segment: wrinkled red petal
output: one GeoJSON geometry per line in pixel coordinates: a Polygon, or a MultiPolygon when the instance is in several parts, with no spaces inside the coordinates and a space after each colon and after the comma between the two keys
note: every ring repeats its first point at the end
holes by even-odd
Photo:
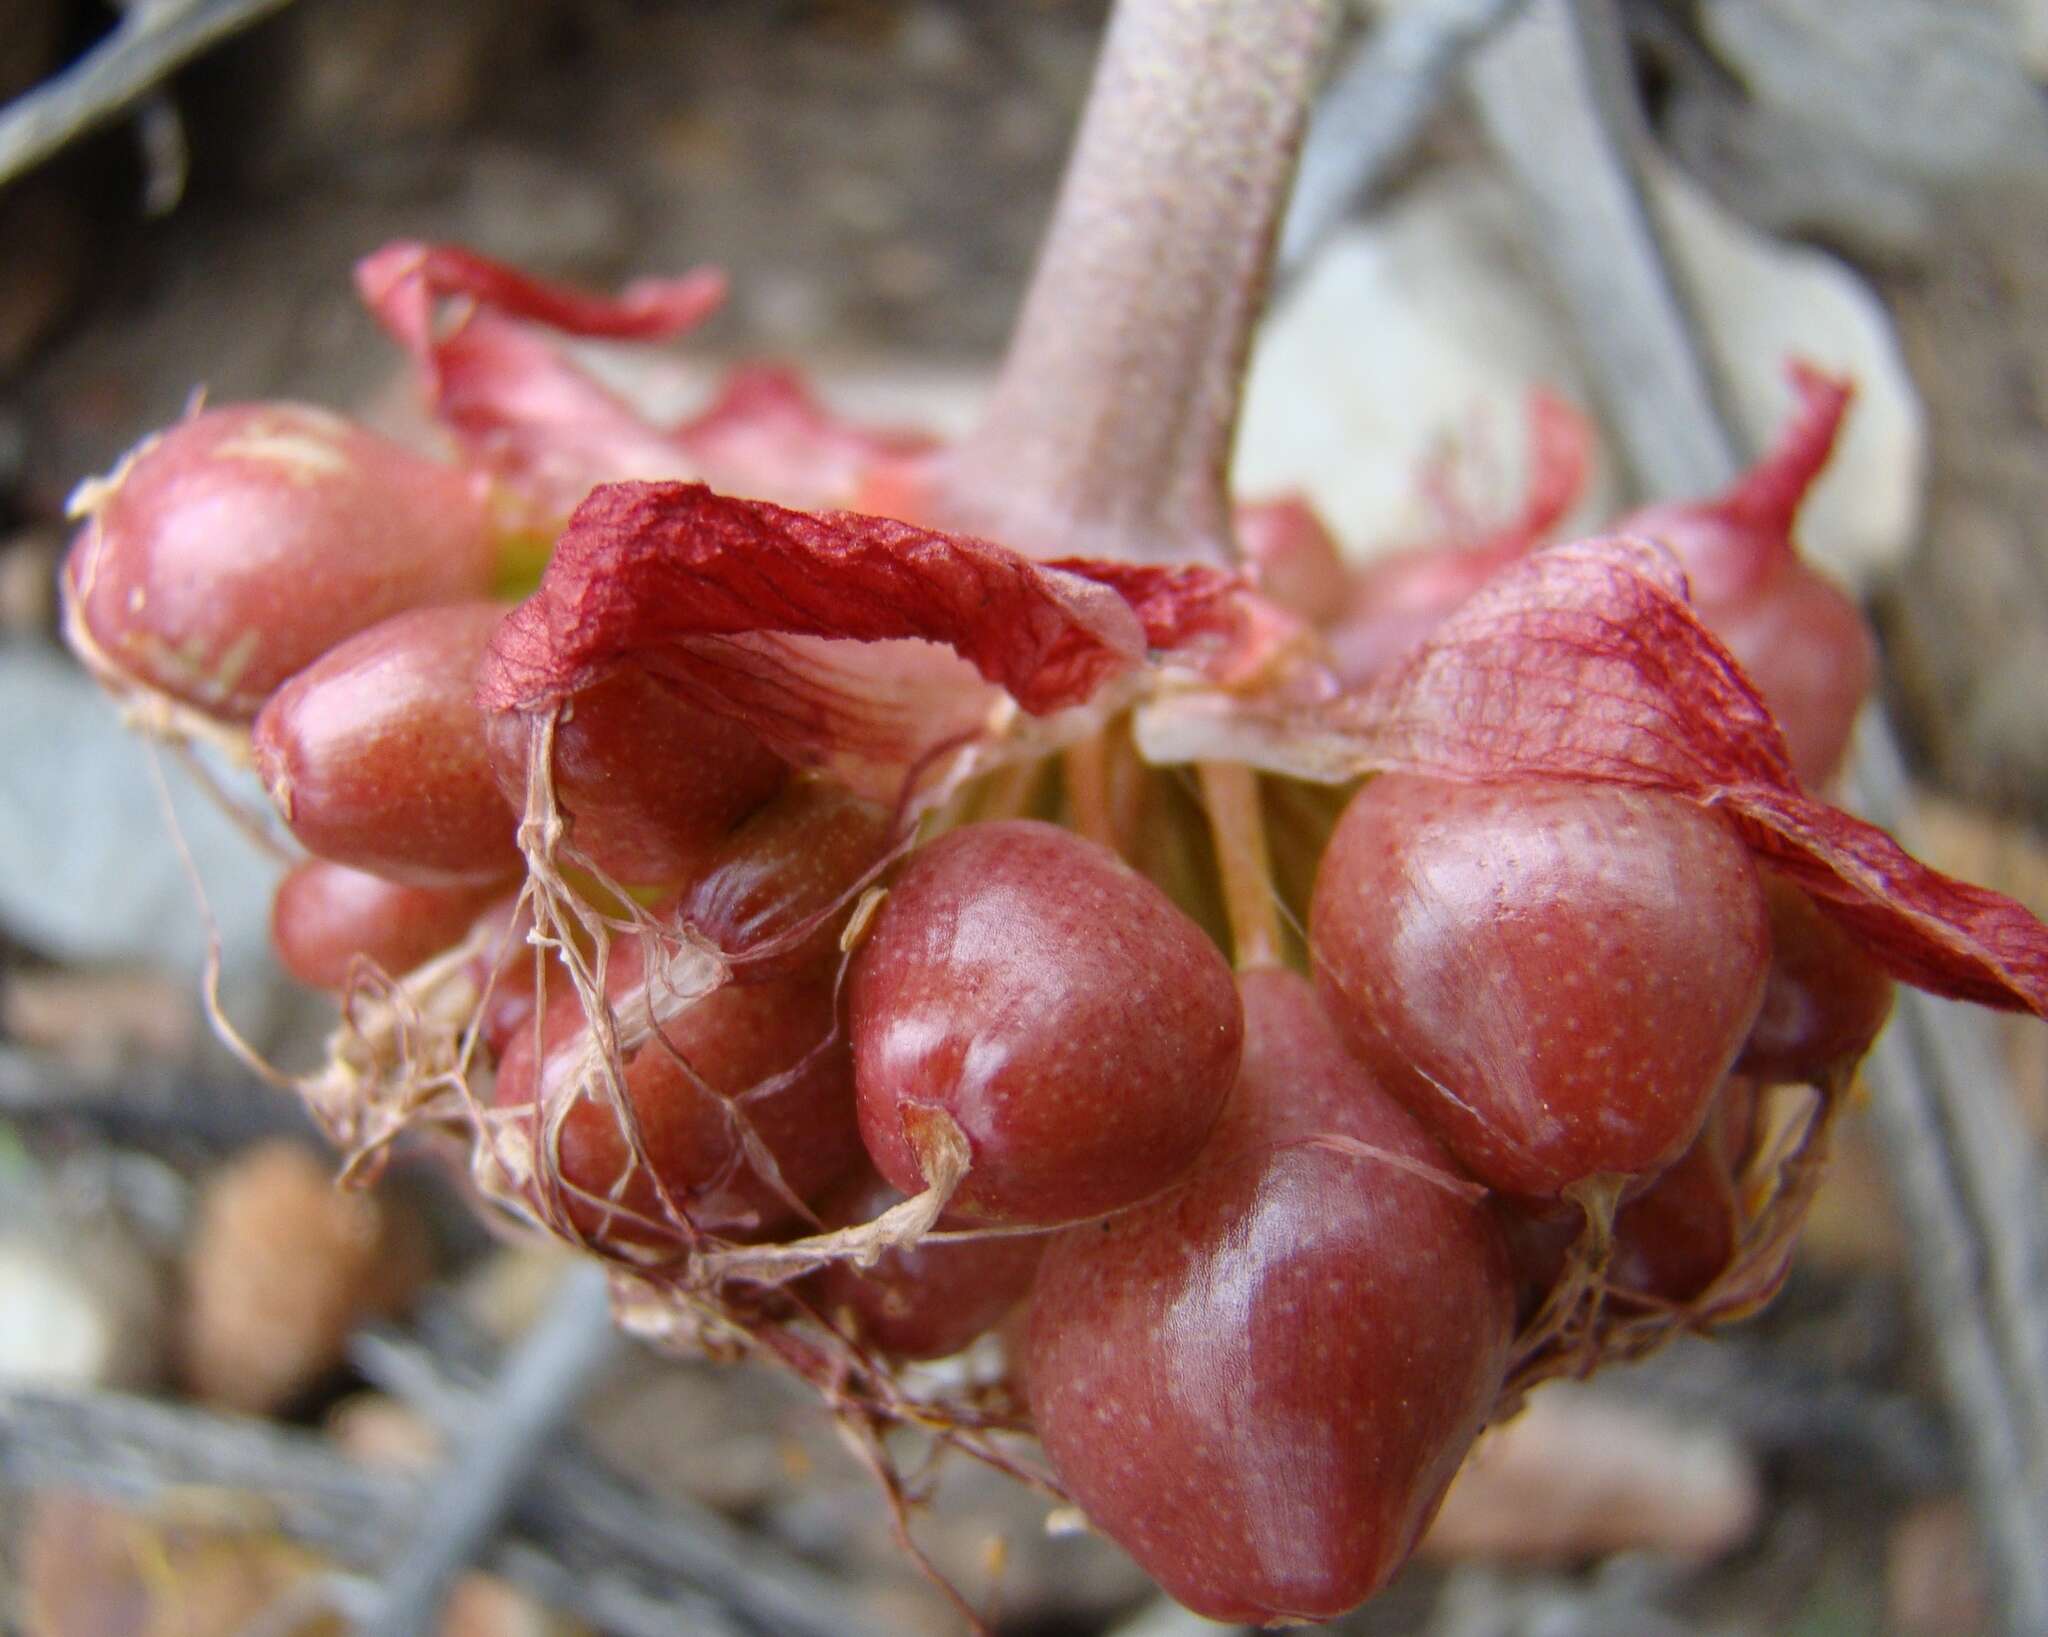
{"type": "Polygon", "coordinates": [[[1473,597],[1379,687],[1331,708],[1355,737],[1362,764],[1489,780],[1525,776],[1612,780],[1679,791],[1730,814],[1751,846],[1793,877],[1897,978],[1938,994],[2048,1016],[2048,929],[2012,899],[1944,877],[1916,861],[1883,832],[1804,793],[1793,776],[1783,736],[1736,663],[1693,614],[1676,560],[1649,541],[1610,538],[1551,548],[1509,571],[1473,597]]]}
{"type": "MultiPolygon", "coordinates": [[[[1520,513],[1493,528],[1464,531],[1450,538],[1394,554],[1366,567],[1355,580],[1349,609],[1331,628],[1328,639],[1334,670],[1350,686],[1368,683],[1409,650],[1420,637],[1507,564],[1527,555],[1555,531],[1582,495],[1591,465],[1592,429],[1583,415],[1567,401],[1540,389],[1530,394],[1527,411],[1531,454],[1528,484],[1520,513]]],[[[1461,515],[1465,507],[1446,499],[1442,504],[1447,516],[1461,515]]]]}
{"type": "Polygon", "coordinates": [[[1851,380],[1830,375],[1797,358],[1786,367],[1798,397],[1794,413],[1770,451],[1738,480],[1717,505],[1723,515],[1760,527],[1773,525],[1787,535],[1803,501],[1829,460],[1855,392],[1851,380]]]}
{"type": "Polygon", "coordinates": [[[532,278],[458,247],[404,241],[386,246],[357,264],[356,283],[365,305],[416,362],[429,406],[470,458],[496,475],[548,521],[564,515],[595,483],[623,478],[688,475],[689,455],[563,355],[547,332],[617,339],[659,339],[689,330],[714,311],[725,295],[723,275],[704,269],[678,278],[637,281],[616,298],[596,296],[532,278]]]}
{"type": "Polygon", "coordinates": [[[363,300],[403,345],[430,362],[436,301],[452,296],[571,335],[620,339],[649,339],[673,336],[695,326],[717,308],[726,293],[724,276],[706,268],[679,277],[637,279],[617,297],[599,296],[536,278],[458,246],[399,241],[383,247],[357,264],[356,283],[363,300]]]}
{"type": "Polygon", "coordinates": [[[555,335],[653,341],[684,333],[715,311],[726,291],[723,276],[710,270],[631,284],[617,297],[601,297],[536,279],[458,247],[402,242],[387,246],[358,264],[356,285],[372,313],[415,360],[432,413],[452,432],[468,457],[491,471],[532,509],[536,526],[557,524],[597,484],[634,479],[702,479],[726,489],[811,507],[844,502],[876,463],[928,453],[934,441],[916,431],[861,428],[834,417],[792,370],[772,366],[744,366],[727,377],[709,407],[675,428],[653,425],[562,352],[555,335]]]}
{"type": "Polygon", "coordinates": [[[691,456],[694,472],[718,488],[759,495],[788,505],[815,506],[846,502],[876,463],[926,454],[937,447],[937,439],[907,428],[862,428],[833,416],[816,398],[796,371],[777,365],[749,365],[734,370],[722,384],[715,400],[698,417],[674,431],[673,440],[691,456]]]}
{"type": "Polygon", "coordinates": [[[1935,993],[2048,1017],[2048,928],[2017,902],[1927,869],[1883,832],[1810,796],[1796,782],[1782,733],[1733,658],[1695,616],[1677,559],[1652,540],[1607,537],[1548,548],[1505,570],[1466,602],[1374,686],[1311,709],[1218,695],[1170,698],[1140,710],[1139,747],[1154,762],[1229,758],[1324,783],[1396,769],[1462,780],[1562,779],[1613,782],[1669,790],[1726,812],[1752,848],[1794,879],[1894,977],[1935,993]]]}
{"type": "Polygon", "coordinates": [[[810,514],[718,494],[701,484],[610,484],[579,506],[535,595],[505,619],[484,670],[479,697],[488,708],[542,710],[625,662],[646,664],[712,706],[751,722],[781,749],[827,753],[865,735],[870,752],[931,747],[933,713],[953,727],[985,719],[989,701],[973,697],[973,671],[1038,715],[1083,702],[1157,650],[1186,651],[1203,638],[1239,639],[1255,628],[1239,579],[1212,570],[1073,561],[1044,564],[986,542],[852,513],[810,514]]]}

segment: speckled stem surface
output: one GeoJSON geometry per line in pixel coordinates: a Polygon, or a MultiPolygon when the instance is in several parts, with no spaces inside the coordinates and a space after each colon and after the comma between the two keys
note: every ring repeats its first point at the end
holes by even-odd
{"type": "Polygon", "coordinates": [[[1039,264],[985,419],[952,456],[943,481],[949,510],[962,525],[1037,554],[1221,562],[1233,559],[1225,485],[1245,361],[1310,102],[1339,8],[1336,0],[1120,0],[1039,264]]]}

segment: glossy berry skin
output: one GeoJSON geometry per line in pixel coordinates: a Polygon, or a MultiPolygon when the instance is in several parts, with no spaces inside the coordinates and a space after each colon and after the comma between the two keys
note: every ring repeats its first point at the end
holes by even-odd
{"type": "Polygon", "coordinates": [[[1044,823],[1014,821],[963,826],[910,856],[850,968],[849,1010],[862,1134],[880,1172],[906,1194],[926,1185],[909,1132],[924,1109],[948,1114],[968,1140],[973,1166],[953,1199],[956,1211],[983,1219],[1046,1223],[1076,1219],[1134,1203],[1172,1182],[1192,1164],[1220,1110],[1237,1068],[1243,1019],[1229,971],[1216,947],[1160,890],[1098,845],[1044,823]]]}
{"type": "Polygon", "coordinates": [[[854,890],[883,857],[893,828],[889,811],[822,780],[797,780],[743,822],[709,855],[699,876],[666,913],[731,960],[735,981],[748,983],[804,969],[837,955],[839,934],[853,906],[854,890]]]}
{"type": "Polygon", "coordinates": [[[1770,919],[1772,957],[1761,1006],[1739,1059],[1738,1068],[1769,1083],[1818,1082],[1852,1067],[1869,1050],[1889,1015],[1893,992],[1891,980],[1806,894],[1784,878],[1767,872],[1764,881],[1770,919]]]}
{"type": "MultiPolygon", "coordinates": [[[[748,1237],[796,1218],[790,1204],[749,1157],[744,1131],[750,1126],[795,1198],[811,1199],[854,1166],[860,1154],[847,1052],[834,1035],[833,973],[821,971],[749,986],[726,985],[688,1006],[625,1064],[624,1086],[647,1164],[637,1164],[626,1132],[599,1081],[575,1084],[590,1038],[575,991],[557,989],[542,1016],[539,1091],[545,1110],[571,1096],[560,1134],[556,1165],[570,1222],[599,1245],[682,1249],[689,1237],[670,1221],[662,1195],[699,1230],[748,1237]]],[[[528,1026],[507,1038],[494,1097],[500,1109],[532,1104],[535,1092],[535,1030],[528,1026]]],[[[636,946],[622,942],[614,948],[610,988],[617,1007],[641,979],[636,946]]]]}
{"type": "Polygon", "coordinates": [[[461,939],[487,907],[497,889],[412,887],[324,860],[312,860],[293,869],[279,883],[273,902],[270,934],[280,963],[289,975],[312,988],[343,990],[359,975],[373,969],[389,977],[401,976],[461,939]]]}
{"type": "Polygon", "coordinates": [[[1318,985],[1348,1043],[1479,1181],[1510,1192],[1549,1196],[1596,1174],[1644,1175],[1664,1168],[1690,1143],[1756,1015],[1769,956],[1768,925],[1757,874],[1741,841],[1716,814],[1673,796],[1618,787],[1531,781],[1486,786],[1388,774],[1369,782],[1341,818],[1319,869],[1310,918],[1318,985]]]}
{"type": "MultiPolygon", "coordinates": [[[[812,1299],[831,1320],[846,1323],[855,1339],[885,1356],[907,1360],[935,1359],[956,1354],[1002,1320],[1027,1295],[1043,1252],[1045,1235],[1012,1234],[975,1241],[922,1243],[914,1248],[884,1250],[870,1269],[842,1260],[817,1274],[812,1299]]],[[[866,1223],[907,1197],[871,1172],[833,1190],[820,1208],[824,1222],[832,1228],[866,1223]]],[[[941,1230],[968,1226],[942,1218],[941,1230]]]]}
{"type": "Polygon", "coordinates": [[[1514,1312],[1506,1254],[1485,1205],[1409,1167],[1445,1174],[1449,1160],[1339,1043],[1305,979],[1266,971],[1244,977],[1244,1073],[1211,1152],[1186,1184],[1125,1214],[1064,1230],[1049,1246],[1032,1299],[1025,1365],[1033,1418],[1060,1480],[1091,1518],[1184,1605],[1215,1620],[1254,1623],[1332,1618],[1374,1594],[1403,1563],[1500,1392],[1514,1312]],[[1328,1134],[1378,1151],[1350,1153],[1313,1139],[1328,1134]]]}
{"type": "Polygon", "coordinates": [[[498,790],[487,753],[484,719],[473,700],[477,665],[504,610],[492,602],[472,602],[399,614],[347,640],[280,687],[256,719],[253,740],[257,768],[278,810],[297,838],[316,856],[415,885],[446,886],[505,880],[520,868],[516,817],[498,790]]]}
{"type": "MultiPolygon", "coordinates": [[[[556,723],[551,747],[555,800],[568,825],[568,842],[616,880],[629,885],[678,884],[694,873],[735,823],[774,795],[788,777],[788,767],[740,723],[694,707],[639,666],[625,666],[570,698],[556,723]]],[[[501,791],[514,811],[525,810],[531,717],[508,711],[489,718],[490,759],[501,791]]]]}
{"type": "Polygon", "coordinates": [[[72,553],[65,575],[87,632],[115,666],[147,684],[224,719],[248,721],[280,684],[341,640],[404,609],[482,596],[490,587],[496,559],[483,490],[473,477],[412,453],[327,411],[294,403],[223,406],[186,419],[142,446],[112,484],[72,553]]]}
{"type": "Polygon", "coordinates": [[[1756,1083],[1737,1075],[1721,1090],[1698,1137],[1679,1159],[1615,1214],[1608,1280],[1611,1291],[1680,1306],[1701,1297],[1735,1260],[1743,1225],[1738,1182],[1754,1120],[1756,1083]]]}

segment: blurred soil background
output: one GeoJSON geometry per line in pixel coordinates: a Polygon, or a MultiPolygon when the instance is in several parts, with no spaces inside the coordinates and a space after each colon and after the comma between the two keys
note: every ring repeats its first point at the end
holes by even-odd
{"type": "MultiPolygon", "coordinates": [[[[374,1194],[338,1194],[300,1116],[215,1048],[194,999],[204,936],[143,755],[55,642],[53,581],[67,493],[204,389],[209,398],[303,397],[403,428],[411,413],[395,359],[352,298],[351,261],[394,236],[438,237],[593,285],[713,261],[732,273],[729,309],[637,388],[673,410],[707,390],[719,360],[801,360],[835,401],[891,419],[960,426],[1004,338],[1083,95],[1104,7],[1089,0],[300,0],[184,70],[139,109],[0,193],[0,1378],[123,1389],[264,1418],[384,1475],[419,1469],[441,1434],[374,1382],[350,1336],[397,1319],[481,1357],[529,1323],[560,1266],[548,1253],[493,1241],[432,1164],[400,1163],[374,1194]]],[[[1637,61],[1716,343],[1745,351],[1745,431],[1760,444],[1778,411],[1781,355],[1796,346],[1859,374],[1859,444],[1812,543],[1880,617],[1893,713],[1912,743],[1931,861],[2048,911],[2048,14],[2038,0],[1645,0],[1627,8],[1637,61]]],[[[1984,1629],[1986,1594],[1950,1435],[1905,1295],[1897,1221],[1871,1141],[1852,1125],[1785,1296],[1757,1323],[1585,1385],[1553,1388],[1484,1451],[1403,1581],[1341,1630],[1446,1636],[1959,1634],[1984,1629]]],[[[1423,466],[1449,449],[1478,508],[1510,509],[1521,475],[1520,397],[1539,382],[1585,400],[1566,333],[1469,110],[1455,93],[1361,218],[1294,279],[1259,362],[1243,464],[1247,488],[1308,485],[1357,555],[1424,535],[1423,466]]],[[[610,1371],[583,1411],[580,1444],[649,1502],[719,1519],[833,1582],[853,1629],[946,1633],[959,1618],[909,1567],[872,1483],[807,1396],[761,1373],[634,1355],[610,1371]]],[[[87,1499],[0,1460],[0,1625],[38,1637],[337,1631],[303,1588],[323,1571],[270,1495],[224,1488],[128,1507],[87,1499]]],[[[1192,1633],[1118,1551],[1085,1535],[1047,1533],[1044,1503],[982,1470],[951,1466],[919,1521],[921,1543],[1006,1634],[1192,1633]]],[[[224,941],[229,1011],[279,1061],[311,1063],[325,1007],[270,974],[263,947],[271,873],[203,803],[177,797],[224,941]]],[[[98,0],[0,0],[0,101],[57,72],[118,20],[98,0]]],[[[476,1635],[596,1629],[484,1575],[466,1581],[443,1629],[476,1635]]],[[[2037,1024],[2004,1031],[2031,1129],[2048,1131],[2048,1038],[2037,1024]]],[[[675,1631],[716,1630],[677,1605],[675,1631]]]]}

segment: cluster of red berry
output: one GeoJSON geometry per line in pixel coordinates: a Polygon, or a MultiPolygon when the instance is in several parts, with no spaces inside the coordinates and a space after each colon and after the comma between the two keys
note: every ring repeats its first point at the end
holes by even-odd
{"type": "Polygon", "coordinates": [[[398,1118],[463,1125],[497,1196],[727,1328],[838,1348],[833,1391],[960,1350],[1029,1302],[1004,1351],[1060,1485],[1186,1604],[1222,1619],[1326,1618],[1363,1600],[1399,1567],[1478,1430],[1534,1379],[1754,1305],[1780,1277],[1818,1135],[1902,978],[2037,1011],[2048,996],[2048,933],[2011,905],[1934,876],[1801,789],[1832,774],[1870,676],[1870,642],[1852,605],[1791,550],[1792,515],[1831,443],[1847,394],[1809,372],[1787,441],[1727,498],[1632,519],[1666,544],[1534,550],[1542,524],[1351,577],[1302,507],[1246,511],[1249,574],[1032,559],[907,523],[734,500],[668,479],[710,471],[788,500],[916,490],[920,443],[836,428],[784,380],[755,375],[686,428],[647,428],[546,346],[534,324],[630,335],[687,323],[703,291],[659,286],[616,305],[563,295],[462,255],[403,246],[366,264],[365,289],[423,368],[461,459],[429,460],[325,412],[278,404],[206,410],[157,436],[90,492],[65,584],[80,653],[161,728],[247,745],[280,817],[310,856],[279,888],[274,940],[288,971],[348,999],[322,1114],[360,1139],[345,1103],[397,1090],[398,1118]],[[1152,707],[1212,712],[1201,802],[1169,768],[1152,707]],[[1259,818],[1299,795],[1305,768],[1342,792],[1308,842],[1259,818]],[[518,608],[499,597],[537,555],[546,568],[518,608]]]}

